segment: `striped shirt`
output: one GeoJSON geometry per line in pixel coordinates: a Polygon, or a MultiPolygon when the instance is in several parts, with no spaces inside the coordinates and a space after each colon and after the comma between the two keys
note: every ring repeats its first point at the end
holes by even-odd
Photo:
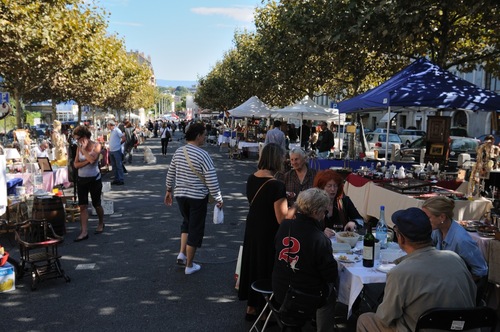
{"type": "Polygon", "coordinates": [[[166,182],[167,191],[173,191],[174,196],[179,197],[186,197],[196,199],[202,199],[210,193],[217,202],[222,202],[222,197],[218,182],[217,176],[213,162],[208,153],[204,150],[192,144],[186,144],[185,148],[191,162],[192,166],[205,181],[205,183],[192,171],[186,159],[184,152],[184,147],[178,148],[173,155],[170,166],[167,173],[166,182]]]}

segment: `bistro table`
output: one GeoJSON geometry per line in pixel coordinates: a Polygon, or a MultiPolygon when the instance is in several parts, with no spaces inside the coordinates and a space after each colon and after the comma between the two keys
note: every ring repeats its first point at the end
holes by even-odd
{"type": "MultiPolygon", "coordinates": [[[[348,306],[347,319],[351,316],[354,304],[362,292],[365,286],[371,284],[385,284],[387,274],[376,269],[380,264],[380,260],[376,258],[374,267],[370,268],[364,267],[362,263],[362,255],[357,255],[360,259],[352,263],[346,263],[337,259],[339,276],[338,301],[348,306]]],[[[357,252],[363,249],[363,241],[359,241],[354,249],[357,252]]],[[[336,242],[335,237],[331,238],[332,243],[336,242]]],[[[338,257],[338,253],[333,255],[338,257]]],[[[401,255],[404,255],[403,251],[401,255]]]]}

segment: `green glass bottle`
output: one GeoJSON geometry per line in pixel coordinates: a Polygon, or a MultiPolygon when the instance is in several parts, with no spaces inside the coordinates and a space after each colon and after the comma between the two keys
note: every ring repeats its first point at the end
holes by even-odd
{"type": "Polygon", "coordinates": [[[368,226],[363,241],[363,266],[366,267],[372,267],[374,266],[375,254],[375,238],[373,234],[372,233],[372,227],[370,223],[368,223],[368,226]]]}

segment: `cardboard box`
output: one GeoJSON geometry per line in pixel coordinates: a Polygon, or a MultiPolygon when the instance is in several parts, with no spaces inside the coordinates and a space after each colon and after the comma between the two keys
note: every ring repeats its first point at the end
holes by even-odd
{"type": "Polygon", "coordinates": [[[0,267],[0,293],[3,292],[7,292],[15,290],[15,273],[14,268],[11,264],[7,262],[4,266],[0,267]]]}
{"type": "MultiPolygon", "coordinates": [[[[101,206],[102,206],[104,211],[104,215],[112,215],[114,212],[114,202],[109,200],[102,200],[101,202],[101,206]]],[[[89,202],[89,210],[91,215],[93,216],[97,215],[97,214],[94,207],[93,207],[91,202],[89,202]]]]}

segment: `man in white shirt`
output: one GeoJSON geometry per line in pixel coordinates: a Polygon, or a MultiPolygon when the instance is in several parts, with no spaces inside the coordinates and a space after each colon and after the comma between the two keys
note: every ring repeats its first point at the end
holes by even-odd
{"type": "Polygon", "coordinates": [[[43,140],[40,144],[40,145],[34,148],[37,158],[44,157],[49,157],[48,154],[49,143],[45,140],[43,140]]]}
{"type": "Polygon", "coordinates": [[[124,185],[124,173],[122,161],[123,161],[123,154],[121,146],[124,141],[125,143],[125,134],[118,128],[113,120],[109,120],[107,125],[110,132],[109,147],[112,167],[114,174],[114,181],[111,182],[112,185],[124,185]]]}
{"type": "Polygon", "coordinates": [[[280,128],[281,126],[281,121],[277,120],[275,120],[273,124],[273,129],[268,131],[266,134],[265,143],[266,144],[271,143],[275,143],[279,145],[284,149],[282,150],[286,150],[286,138],[283,132],[280,128]]]}

